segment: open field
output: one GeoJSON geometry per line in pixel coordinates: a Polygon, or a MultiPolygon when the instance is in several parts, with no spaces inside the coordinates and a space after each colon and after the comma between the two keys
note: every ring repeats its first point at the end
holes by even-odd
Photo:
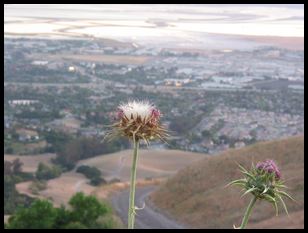
{"type": "Polygon", "coordinates": [[[232,228],[233,224],[239,226],[251,196],[247,195],[241,199],[240,187],[224,187],[231,181],[242,177],[236,164],[239,163],[248,169],[253,161],[255,163],[270,158],[274,159],[280,168],[282,173],[282,178],[290,189],[286,190],[295,198],[296,202],[285,200],[290,214],[290,218],[287,217],[283,210],[282,206],[280,206],[279,217],[275,217],[273,206],[267,202],[257,203],[250,218],[248,228],[304,228],[304,219],[303,215],[304,207],[304,137],[300,136],[281,140],[258,143],[241,149],[232,149],[224,152],[220,155],[208,158],[193,164],[181,170],[151,195],[151,200],[159,207],[166,211],[180,222],[186,223],[194,228],[232,228]]]}
{"type": "Polygon", "coordinates": [[[54,154],[50,154],[32,155],[26,155],[22,156],[16,155],[6,155],[5,153],[4,158],[4,160],[11,161],[15,160],[16,159],[20,159],[20,160],[23,164],[22,168],[23,172],[30,172],[34,173],[37,169],[37,167],[40,162],[44,163],[48,165],[51,165],[51,159],[56,157],[56,155],[54,154]]]}
{"type": "MultiPolygon", "coordinates": [[[[137,174],[137,179],[165,177],[176,173],[178,169],[180,169],[193,162],[202,159],[206,157],[206,155],[198,153],[188,152],[173,150],[145,150],[141,149],[139,153],[138,169],[137,174]]],[[[122,181],[129,181],[130,177],[130,171],[132,154],[132,150],[124,150],[124,151],[102,156],[100,156],[80,161],[77,165],[85,165],[94,166],[100,169],[106,179],[118,178],[122,181]]]]}
{"type": "Polygon", "coordinates": [[[63,174],[58,178],[47,181],[47,189],[41,191],[39,195],[33,195],[29,189],[30,185],[31,185],[32,181],[20,183],[16,184],[16,188],[19,193],[32,197],[52,200],[53,204],[58,207],[62,205],[62,204],[66,205],[71,197],[77,192],[83,192],[88,195],[96,188],[87,184],[88,180],[81,174],[73,172],[69,172],[63,174]]]}
{"type": "MultiPolygon", "coordinates": [[[[102,198],[106,198],[110,192],[121,189],[126,189],[129,185],[131,157],[132,150],[123,151],[107,155],[99,156],[85,160],[79,161],[77,166],[84,165],[94,166],[98,168],[102,171],[103,176],[106,180],[110,180],[113,178],[118,178],[121,182],[110,185],[106,185],[99,187],[94,187],[88,184],[88,179],[82,175],[73,171],[62,174],[59,178],[54,179],[47,181],[47,189],[40,192],[40,197],[52,199],[55,205],[59,206],[62,204],[66,204],[72,195],[79,191],[81,191],[87,194],[93,193],[102,198]]],[[[157,184],[161,182],[160,180],[176,173],[180,169],[195,161],[201,160],[207,156],[203,154],[173,150],[140,150],[140,157],[137,174],[137,178],[139,181],[138,185],[157,184]]],[[[31,196],[32,195],[29,189],[30,182],[24,182],[16,185],[17,190],[21,193],[31,196]]],[[[29,169],[27,163],[25,168],[29,169]]],[[[22,158],[27,156],[18,156],[22,158]]],[[[31,161],[35,160],[35,156],[31,161]]]]}

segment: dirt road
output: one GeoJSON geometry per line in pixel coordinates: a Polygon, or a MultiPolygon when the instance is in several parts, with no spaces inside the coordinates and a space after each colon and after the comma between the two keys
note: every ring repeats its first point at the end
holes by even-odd
{"type": "MultiPolygon", "coordinates": [[[[142,207],[145,202],[145,207],[141,210],[137,210],[137,215],[135,219],[135,228],[138,229],[182,229],[185,227],[178,223],[159,212],[158,212],[149,206],[147,198],[151,192],[153,192],[156,188],[156,186],[147,186],[143,187],[136,187],[136,195],[135,202],[137,207],[142,207]]],[[[127,220],[129,197],[129,190],[127,189],[117,193],[117,194],[113,195],[112,200],[112,204],[115,210],[122,220],[125,226],[127,226],[127,220]]]]}

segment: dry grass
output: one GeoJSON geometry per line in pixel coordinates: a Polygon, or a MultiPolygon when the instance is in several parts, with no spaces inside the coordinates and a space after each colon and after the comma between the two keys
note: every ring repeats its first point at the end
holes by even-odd
{"type": "Polygon", "coordinates": [[[25,181],[27,182],[22,182],[15,185],[16,186],[16,190],[21,194],[24,194],[30,197],[36,198],[40,198],[40,195],[36,194],[33,194],[32,190],[31,192],[31,186],[33,182],[31,181],[25,181]]]}
{"type": "MultiPolygon", "coordinates": [[[[240,198],[240,189],[236,187],[231,187],[225,188],[226,184],[233,180],[241,177],[236,161],[246,167],[250,167],[251,163],[270,158],[276,160],[281,169],[286,185],[290,188],[288,191],[298,202],[285,201],[291,214],[290,219],[287,225],[292,228],[303,228],[304,224],[302,214],[304,207],[304,136],[275,141],[259,143],[245,148],[229,150],[218,156],[207,158],[179,171],[177,175],[168,180],[160,189],[151,196],[154,203],[168,212],[180,221],[184,222],[195,228],[232,228],[233,224],[240,225],[242,217],[250,198],[248,194],[245,198],[240,198]]],[[[281,210],[279,217],[274,217],[274,211],[272,206],[267,203],[257,203],[257,205],[252,213],[248,227],[259,227],[275,228],[286,219],[286,215],[281,210]]]]}
{"type": "Polygon", "coordinates": [[[96,188],[86,183],[88,180],[81,174],[73,172],[68,172],[63,174],[58,178],[47,181],[47,187],[44,191],[40,191],[38,195],[34,195],[30,189],[32,182],[24,182],[16,184],[16,188],[18,192],[32,197],[44,199],[48,199],[52,200],[53,204],[58,207],[62,204],[66,205],[71,197],[77,192],[83,192],[88,195],[96,188]]]}
{"type": "MultiPolygon", "coordinates": [[[[137,174],[137,179],[153,178],[164,177],[172,175],[176,173],[180,169],[195,161],[201,160],[206,157],[206,155],[197,153],[188,152],[173,150],[140,150],[139,155],[138,167],[137,174]]],[[[118,178],[122,181],[129,181],[130,177],[130,171],[132,154],[132,150],[125,150],[114,154],[100,156],[80,161],[77,165],[85,165],[94,166],[100,169],[106,179],[118,178]]]]}
{"type": "Polygon", "coordinates": [[[278,229],[301,229],[305,226],[303,226],[304,220],[304,210],[299,210],[301,211],[295,211],[289,214],[289,217],[286,215],[280,217],[276,217],[274,216],[271,218],[252,224],[249,225],[249,228],[254,229],[261,229],[272,228],[274,227],[278,229]]]}
{"type": "MultiPolygon", "coordinates": [[[[103,185],[94,190],[92,193],[93,194],[101,199],[108,199],[116,192],[126,189],[128,189],[130,185],[130,182],[118,182],[120,183],[116,183],[105,185],[103,185]]],[[[147,180],[145,179],[141,180],[137,180],[136,185],[137,187],[141,187],[151,185],[159,185],[163,183],[166,179],[167,178],[157,178],[155,179],[147,180]]]]}
{"type": "MultiPolygon", "coordinates": [[[[123,189],[128,188],[129,185],[132,151],[130,150],[123,151],[107,155],[99,156],[85,160],[80,160],[77,166],[84,165],[95,166],[101,170],[105,179],[110,180],[113,178],[119,178],[121,182],[108,185],[104,185],[100,187],[94,187],[88,184],[88,180],[81,174],[73,171],[62,174],[60,177],[47,181],[47,189],[39,192],[39,196],[33,195],[29,189],[31,182],[25,182],[15,185],[18,192],[34,197],[38,197],[48,199],[52,199],[55,206],[66,205],[70,198],[77,192],[81,191],[87,194],[95,194],[101,198],[105,198],[112,192],[123,189]]],[[[171,150],[140,150],[140,157],[137,175],[138,182],[137,184],[141,186],[143,185],[156,184],[160,183],[162,179],[174,174],[180,169],[195,161],[203,159],[205,155],[196,153],[171,150]]],[[[25,160],[25,170],[31,171],[35,171],[39,161],[46,157],[40,156],[15,156],[7,155],[11,159],[19,157],[24,162],[25,160]]],[[[47,163],[47,159],[43,161],[47,163]]]]}
{"type": "Polygon", "coordinates": [[[43,154],[39,155],[26,155],[22,156],[16,155],[4,155],[4,160],[8,161],[12,161],[16,159],[21,159],[19,160],[23,163],[22,170],[25,172],[29,172],[34,173],[37,169],[37,167],[40,162],[44,163],[48,165],[51,165],[51,159],[56,157],[56,155],[54,154],[43,154]]]}

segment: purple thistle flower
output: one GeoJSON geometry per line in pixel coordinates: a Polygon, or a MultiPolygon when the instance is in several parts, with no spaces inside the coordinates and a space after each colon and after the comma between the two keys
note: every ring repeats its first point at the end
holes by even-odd
{"type": "Polygon", "coordinates": [[[281,177],[281,174],[279,169],[275,162],[272,160],[267,160],[264,162],[258,162],[256,166],[257,169],[262,170],[268,173],[275,173],[275,176],[278,181],[281,177]]]}

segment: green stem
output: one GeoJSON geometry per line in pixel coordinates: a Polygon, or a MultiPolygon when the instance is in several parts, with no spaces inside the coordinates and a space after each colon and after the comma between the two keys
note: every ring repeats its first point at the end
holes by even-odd
{"type": "Polygon", "coordinates": [[[253,207],[257,199],[255,195],[252,200],[250,202],[246,210],[245,214],[243,218],[242,223],[240,227],[240,229],[244,229],[246,226],[250,215],[253,207]]]}
{"type": "Polygon", "coordinates": [[[137,166],[138,156],[139,144],[139,140],[134,140],[134,150],[132,162],[131,173],[130,192],[129,202],[128,219],[128,229],[134,229],[135,213],[135,193],[136,175],[137,166]]]}

